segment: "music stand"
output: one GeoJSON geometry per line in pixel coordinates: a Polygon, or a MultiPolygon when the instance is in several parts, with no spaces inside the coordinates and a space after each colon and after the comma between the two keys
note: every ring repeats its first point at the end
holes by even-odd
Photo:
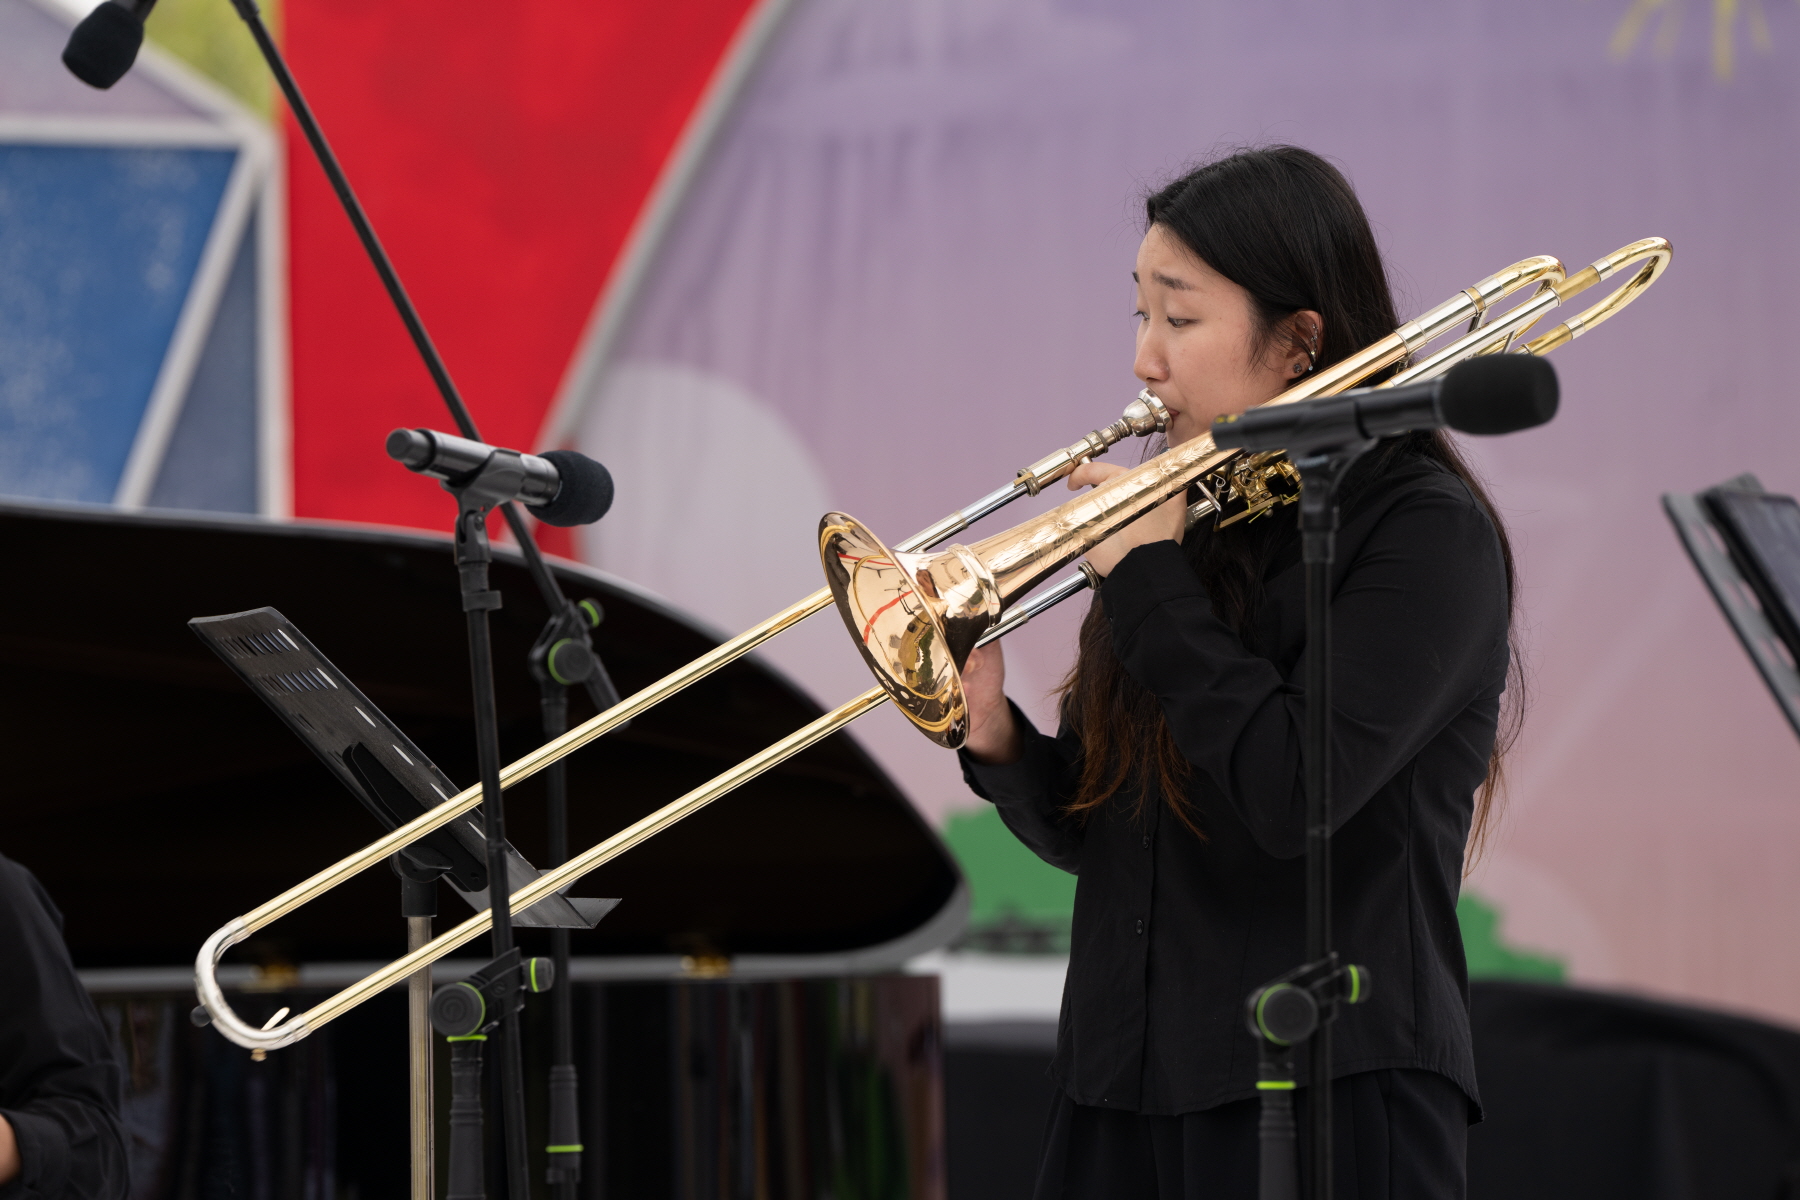
{"type": "MultiPolygon", "coordinates": [[[[257,694],[389,831],[448,800],[461,790],[279,611],[266,607],[245,612],[190,620],[189,627],[257,694]]],[[[477,912],[488,909],[488,858],[482,824],[471,811],[396,854],[410,951],[429,939],[435,889],[429,883],[441,875],[477,912]]],[[[432,991],[429,965],[409,979],[409,1065],[414,1179],[430,1179],[433,1155],[431,1128],[433,1088],[428,1007],[432,991]]],[[[515,926],[556,929],[591,929],[621,901],[553,895],[511,918],[515,926]]],[[[507,878],[501,900],[538,878],[541,872],[509,844],[504,848],[507,878]]]]}
{"type": "Polygon", "coordinates": [[[1792,497],[1766,492],[1754,475],[1744,474],[1696,495],[1664,494],[1661,502],[1694,563],[1796,733],[1800,734],[1800,578],[1800,505],[1792,497]]]}

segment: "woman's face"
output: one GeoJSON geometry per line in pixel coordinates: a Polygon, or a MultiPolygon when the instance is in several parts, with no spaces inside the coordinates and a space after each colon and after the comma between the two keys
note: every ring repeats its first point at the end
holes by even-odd
{"type": "MultiPolygon", "coordinates": [[[[1134,272],[1138,323],[1134,372],[1170,410],[1169,444],[1176,445],[1208,432],[1215,417],[1242,412],[1279,394],[1304,374],[1294,368],[1308,364],[1305,353],[1286,351],[1285,340],[1277,337],[1258,361],[1251,358],[1257,330],[1254,302],[1246,290],[1217,273],[1160,225],[1153,225],[1140,244],[1134,272]]],[[[1303,338],[1321,333],[1318,313],[1297,313],[1294,330],[1303,338]]]]}

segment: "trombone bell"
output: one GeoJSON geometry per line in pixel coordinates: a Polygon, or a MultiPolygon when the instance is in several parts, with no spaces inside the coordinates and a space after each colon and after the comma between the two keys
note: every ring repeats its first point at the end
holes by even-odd
{"type": "Polygon", "coordinates": [[[834,511],[820,521],[820,548],[827,581],[841,616],[873,674],[897,707],[932,740],[948,748],[959,748],[967,738],[968,719],[959,670],[983,634],[999,620],[1004,600],[991,572],[969,548],[957,544],[935,554],[895,554],[858,520],[834,511]]]}

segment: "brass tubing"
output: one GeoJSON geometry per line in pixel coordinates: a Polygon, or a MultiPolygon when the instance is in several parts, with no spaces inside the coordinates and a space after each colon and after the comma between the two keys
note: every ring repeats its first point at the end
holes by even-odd
{"type": "Polygon", "coordinates": [[[1564,294],[1566,298],[1634,263],[1643,261],[1644,265],[1631,279],[1601,300],[1528,344],[1525,349],[1530,353],[1543,355],[1591,331],[1626,307],[1658,279],[1672,259],[1672,245],[1667,239],[1652,237],[1632,243],[1598,261],[1569,279],[1564,294]]]}
{"type": "Polygon", "coordinates": [[[1542,318],[1543,314],[1558,304],[1565,293],[1556,288],[1548,288],[1509,311],[1506,316],[1465,335],[1394,376],[1381,386],[1408,384],[1435,377],[1465,359],[1486,353],[1503,352],[1507,344],[1542,318]]]}
{"type": "Polygon", "coordinates": [[[1088,563],[1079,563],[1079,570],[1014,606],[1005,613],[998,622],[977,640],[977,647],[984,646],[1022,627],[1035,617],[1086,589],[1096,586],[1097,573],[1088,563]]]}
{"type": "MultiPolygon", "coordinates": [[[[611,860],[840,729],[888,699],[880,688],[874,688],[819,718],[530,883],[508,898],[511,912],[521,912],[611,860]]],[[[485,910],[280,1025],[260,1031],[240,1020],[225,1002],[212,971],[224,951],[250,933],[239,921],[216,932],[202,949],[195,968],[200,997],[222,1033],[238,1045],[265,1050],[287,1046],[486,932],[492,919],[485,910]]]]}

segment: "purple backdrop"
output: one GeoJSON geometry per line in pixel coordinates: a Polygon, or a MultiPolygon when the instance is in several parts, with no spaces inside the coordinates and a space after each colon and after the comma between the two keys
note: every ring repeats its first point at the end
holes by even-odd
{"type": "MultiPolygon", "coordinates": [[[[619,506],[583,543],[584,555],[733,630],[818,586],[813,534],[820,513],[840,506],[896,539],[1005,480],[1016,467],[1112,417],[1133,394],[1129,276],[1141,193],[1199,155],[1237,142],[1292,141],[1334,157],[1357,183],[1394,269],[1403,311],[1416,312],[1516,258],[1550,252],[1574,267],[1642,235],[1671,237],[1678,256],[1663,282],[1623,319],[1557,354],[1565,405],[1554,427],[1475,447],[1520,547],[1533,703],[1499,843],[1470,885],[1503,908],[1509,940],[1565,956],[1576,979],[1639,986],[1800,1020],[1800,953],[1785,935],[1800,902],[1800,750],[1667,529],[1656,499],[1752,469],[1774,490],[1800,491],[1788,364],[1800,247],[1793,221],[1800,11],[1770,6],[1771,51],[1757,52],[1742,28],[1733,78],[1715,73],[1710,13],[1691,3],[1669,53],[1608,54],[1628,0],[1064,3],[1043,0],[799,0],[680,213],[606,373],[584,398],[580,442],[617,472],[619,506]]],[[[971,804],[952,761],[885,710],[857,729],[923,808],[936,815],[971,804]]],[[[834,614],[772,645],[768,656],[832,703],[868,681],[834,614]]],[[[1048,722],[1045,695],[1067,664],[1075,612],[1062,612],[1008,642],[1013,695],[1048,722]]],[[[1023,504],[981,528],[984,535],[1027,515],[1023,504]]]]}

